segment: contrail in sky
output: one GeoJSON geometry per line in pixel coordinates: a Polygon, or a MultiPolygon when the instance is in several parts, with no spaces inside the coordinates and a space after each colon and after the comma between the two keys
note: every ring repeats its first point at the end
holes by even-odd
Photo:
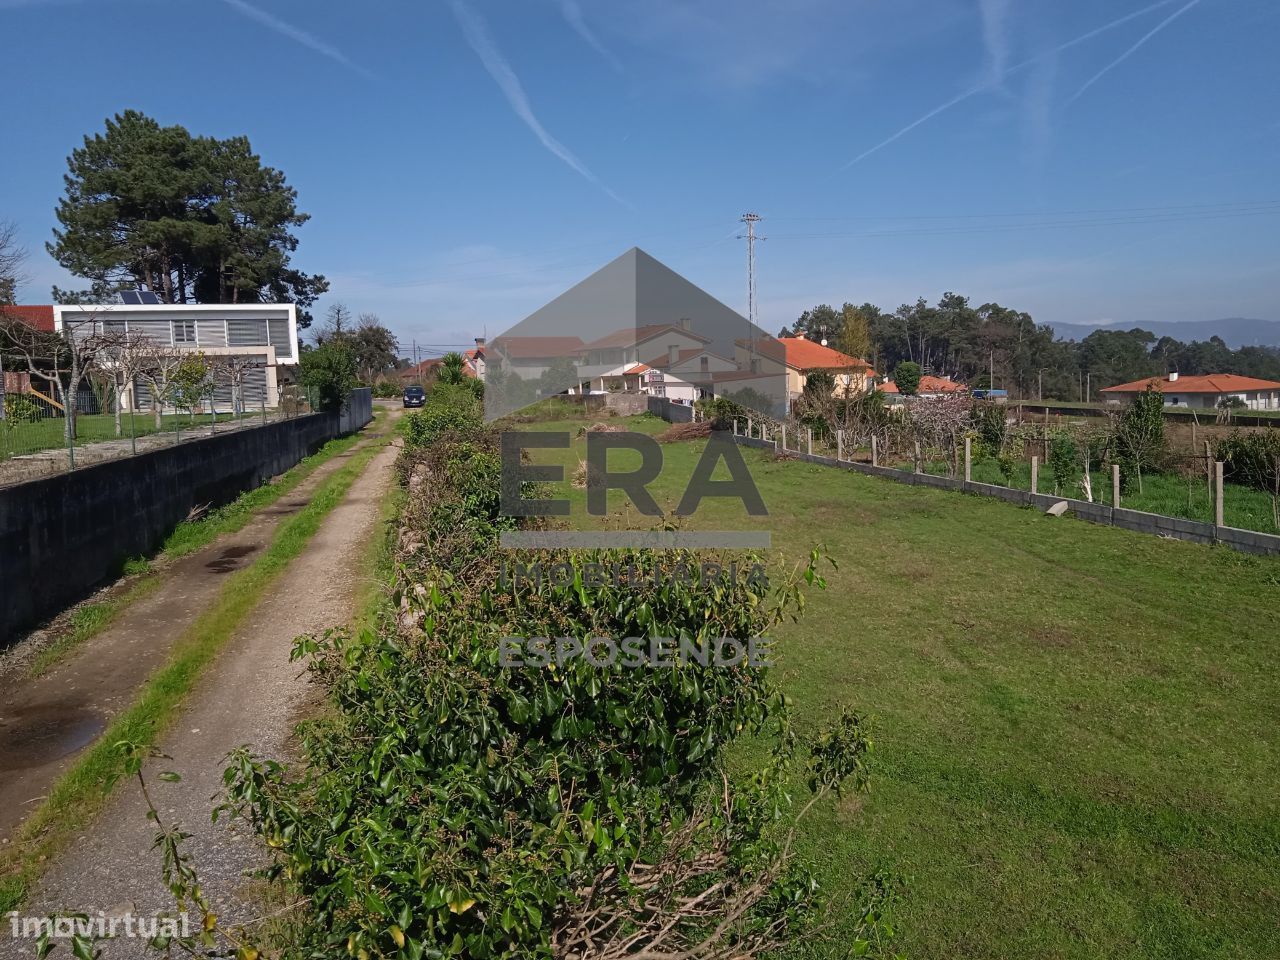
{"type": "Polygon", "coordinates": [[[243,0],[224,0],[222,1],[245,16],[346,67],[370,79],[377,79],[372,73],[352,61],[338,49],[307,32],[243,0]]]}
{"type": "Polygon", "coordinates": [[[546,149],[590,182],[599,187],[615,201],[628,205],[610,189],[569,150],[545,129],[534,113],[519,78],[493,42],[485,23],[463,0],[452,0],[453,12],[469,44],[504,95],[513,111],[530,129],[546,149]]]}
{"type": "Polygon", "coordinates": [[[1043,53],[1009,67],[1001,77],[989,78],[930,111],[884,140],[847,162],[840,169],[845,170],[867,158],[933,118],[981,92],[989,89],[1004,76],[1034,64],[1046,58],[1057,54],[1155,10],[1171,5],[1178,0],[1157,0],[1157,2],[1105,24],[1043,53]]]}
{"type": "Polygon", "coordinates": [[[1083,95],[1086,91],[1106,74],[1126,60],[1158,33],[1180,16],[1198,4],[1201,0],[1191,0],[1186,5],[1180,8],[1164,20],[1142,37],[1119,57],[1105,67],[1091,78],[1068,100],[1064,106],[1072,103],[1083,95]]]}
{"type": "Polygon", "coordinates": [[[560,0],[559,4],[563,17],[576,33],[618,72],[623,72],[622,64],[612,52],[608,50],[591,29],[584,19],[581,8],[577,0],[560,0]]]}

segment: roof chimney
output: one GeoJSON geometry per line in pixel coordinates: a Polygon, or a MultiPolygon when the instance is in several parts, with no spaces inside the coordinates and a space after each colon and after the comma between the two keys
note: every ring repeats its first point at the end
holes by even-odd
{"type": "Polygon", "coordinates": [[[486,338],[483,336],[475,338],[476,349],[483,349],[486,344],[486,338]]]}
{"type": "Polygon", "coordinates": [[[803,340],[807,339],[806,332],[800,331],[795,334],[795,338],[803,340]]]}
{"type": "Polygon", "coordinates": [[[668,354],[667,361],[669,366],[673,366],[677,363],[679,346],[675,344],[670,344],[668,347],[668,354]]]}
{"type": "Polygon", "coordinates": [[[1169,382],[1174,382],[1178,381],[1179,373],[1175,371],[1174,372],[1170,372],[1168,378],[1169,382]]]}

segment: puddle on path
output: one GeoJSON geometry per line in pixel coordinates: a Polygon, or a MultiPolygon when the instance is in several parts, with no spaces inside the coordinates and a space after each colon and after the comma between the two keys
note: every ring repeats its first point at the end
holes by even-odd
{"type": "Polygon", "coordinates": [[[92,711],[55,704],[48,704],[18,709],[0,718],[0,772],[19,770],[40,766],[73,753],[87,745],[106,727],[105,719],[92,711]]]}
{"type": "Polygon", "coordinates": [[[241,560],[259,549],[256,545],[231,546],[222,550],[217,557],[205,564],[206,569],[219,573],[228,573],[242,566],[241,560]]]}

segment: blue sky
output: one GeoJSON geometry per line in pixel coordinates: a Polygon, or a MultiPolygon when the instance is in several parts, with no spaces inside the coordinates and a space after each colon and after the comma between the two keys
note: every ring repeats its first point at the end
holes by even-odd
{"type": "Polygon", "coordinates": [[[1280,67],[1280,6],[1269,0],[425,0],[0,0],[9,84],[0,165],[0,218],[16,221],[31,252],[26,302],[47,302],[49,284],[71,282],[45,254],[68,152],[112,114],[131,107],[202,134],[247,134],[266,162],[284,170],[313,220],[301,230],[297,265],[331,277],[331,300],[380,315],[407,344],[456,344],[499,332],[632,245],[640,246],[735,308],[746,309],[745,250],[737,217],[747,209],[762,214],[758,280],[761,323],[776,329],[813,302],[871,301],[885,307],[950,290],[1030,311],[1041,322],[1200,320],[1242,315],[1280,320],[1280,67]]]}

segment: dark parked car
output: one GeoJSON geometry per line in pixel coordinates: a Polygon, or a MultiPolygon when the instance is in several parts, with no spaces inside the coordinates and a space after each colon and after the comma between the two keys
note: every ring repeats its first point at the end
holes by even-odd
{"type": "Polygon", "coordinates": [[[425,390],[420,386],[409,386],[405,388],[403,395],[403,405],[405,408],[414,407],[422,407],[425,402],[425,390]]]}

